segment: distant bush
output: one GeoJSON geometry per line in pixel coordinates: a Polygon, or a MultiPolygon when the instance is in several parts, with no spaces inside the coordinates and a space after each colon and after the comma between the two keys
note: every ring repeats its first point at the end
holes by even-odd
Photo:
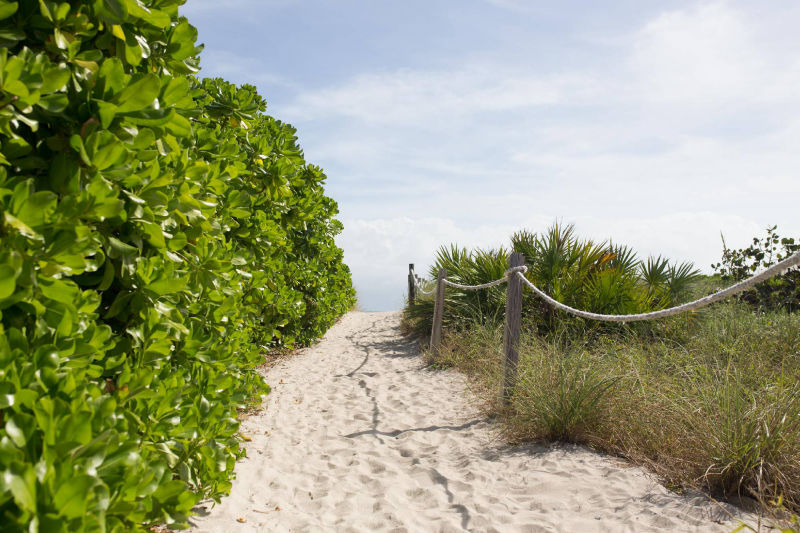
{"type": "MultiPolygon", "coordinates": [[[[721,261],[710,266],[726,281],[742,281],[757,272],[771,266],[795,253],[800,251],[800,242],[796,242],[793,238],[780,237],[777,232],[777,225],[767,228],[765,237],[761,238],[754,237],[751,245],[742,249],[728,249],[723,240],[724,249],[721,261]]],[[[766,309],[784,309],[791,312],[800,309],[800,268],[794,267],[783,274],[772,278],[741,294],[740,299],[754,306],[766,309]]]]}
{"type": "MultiPolygon", "coordinates": [[[[523,253],[528,267],[527,278],[555,299],[573,307],[604,314],[627,314],[653,311],[674,305],[689,295],[691,286],[700,276],[691,263],[673,263],[659,256],[642,262],[630,248],[609,242],[597,242],[576,236],[572,225],[555,224],[542,234],[520,231],[511,236],[512,251],[523,253]]],[[[464,284],[482,284],[502,277],[508,267],[509,251],[505,249],[469,251],[455,246],[440,248],[430,274],[433,278],[440,268],[447,268],[449,280],[464,284]]],[[[447,290],[444,319],[450,326],[490,323],[502,321],[505,310],[505,285],[479,291],[447,290]]],[[[556,321],[556,312],[536,297],[523,298],[523,320],[528,326],[550,331],[570,323],[583,324],[583,320],[562,315],[556,321]]],[[[429,331],[433,303],[430,299],[420,299],[408,312],[422,331],[429,331]]]]}
{"type": "Polygon", "coordinates": [[[255,370],[264,346],[306,344],[319,337],[355,301],[348,271],[332,238],[340,231],[335,202],[323,194],[324,173],[304,161],[293,128],[263,114],[266,105],[252,86],[236,87],[220,80],[196,81],[198,47],[194,28],[178,15],[179,0],[110,0],[60,2],[26,0],[0,3],[0,468],[0,520],[3,531],[131,531],[152,523],[184,524],[191,507],[202,497],[218,498],[229,490],[234,461],[242,455],[236,414],[269,390],[255,370]]]}

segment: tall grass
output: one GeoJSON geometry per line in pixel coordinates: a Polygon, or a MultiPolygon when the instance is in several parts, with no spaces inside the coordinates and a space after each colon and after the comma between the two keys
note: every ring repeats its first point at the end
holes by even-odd
{"type": "Polygon", "coordinates": [[[622,328],[614,333],[542,336],[528,331],[520,345],[519,377],[510,408],[503,407],[498,394],[502,372],[502,328],[496,325],[478,326],[455,335],[446,335],[436,363],[451,365],[467,373],[488,410],[501,416],[512,440],[542,439],[582,443],[647,465],[673,486],[690,485],[729,497],[753,497],[768,507],[779,501],[797,513],[800,509],[800,316],[778,312],[756,315],[743,304],[723,304],[693,318],[672,318],[647,329],[622,328]]]}

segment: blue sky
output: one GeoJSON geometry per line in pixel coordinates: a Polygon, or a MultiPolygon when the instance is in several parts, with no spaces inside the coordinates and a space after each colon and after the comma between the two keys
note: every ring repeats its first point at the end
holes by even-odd
{"type": "Polygon", "coordinates": [[[364,311],[401,308],[408,262],[426,271],[439,245],[449,243],[485,247],[505,245],[513,230],[542,230],[555,220],[575,223],[580,234],[630,244],[643,255],[662,253],[679,260],[692,260],[705,271],[721,254],[720,231],[730,246],[744,246],[768,225],[778,224],[781,233],[800,237],[800,38],[800,4],[793,1],[703,2],[456,0],[447,1],[189,0],[182,9],[205,45],[201,74],[256,85],[269,104],[268,113],[296,126],[307,160],[321,166],[328,174],[327,191],[339,204],[345,229],[340,238],[364,311]]]}

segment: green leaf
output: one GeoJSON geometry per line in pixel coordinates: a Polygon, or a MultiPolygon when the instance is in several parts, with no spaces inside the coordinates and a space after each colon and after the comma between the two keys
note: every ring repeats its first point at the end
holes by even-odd
{"type": "Polygon", "coordinates": [[[10,296],[14,293],[15,287],[16,274],[15,269],[8,265],[0,265],[0,299],[4,299],[10,296]]]}
{"type": "Polygon", "coordinates": [[[8,419],[5,425],[5,429],[6,433],[15,445],[20,448],[24,447],[27,441],[24,433],[13,416],[8,418],[8,419]]]}
{"type": "Polygon", "coordinates": [[[91,166],[92,164],[91,160],[88,155],[85,148],[82,138],[78,134],[70,136],[70,145],[75,151],[79,153],[81,159],[86,165],[91,166]]]}
{"type": "Polygon", "coordinates": [[[45,0],[39,0],[40,11],[43,16],[48,20],[52,22],[54,18],[50,11],[49,6],[49,2],[45,0]]]}
{"type": "Polygon", "coordinates": [[[98,115],[99,115],[102,127],[106,129],[109,128],[117,112],[117,106],[108,102],[100,100],[96,100],[95,102],[98,108],[98,115]]]}
{"type": "Polygon", "coordinates": [[[78,475],[65,480],[61,484],[56,491],[53,497],[53,502],[60,515],[66,518],[76,518],[84,516],[87,510],[87,506],[91,489],[98,483],[98,479],[87,475],[78,475]]]}
{"type": "Polygon", "coordinates": [[[16,216],[28,226],[37,229],[50,221],[51,216],[55,212],[58,198],[55,193],[48,191],[39,191],[29,196],[23,203],[16,216]]]}
{"type": "Polygon", "coordinates": [[[63,90],[68,82],[71,74],[68,68],[58,66],[60,67],[54,67],[44,72],[42,85],[39,90],[43,94],[47,94],[63,90]]]}
{"type": "Polygon", "coordinates": [[[137,221],[144,232],[147,240],[150,244],[158,248],[165,248],[166,244],[163,232],[159,225],[151,222],[143,221],[137,221]]]}
{"type": "Polygon", "coordinates": [[[127,7],[130,14],[139,18],[145,22],[159,28],[165,28],[169,27],[171,20],[170,16],[165,12],[154,9],[150,9],[146,7],[138,0],[126,0],[127,7]]]}
{"type": "Polygon", "coordinates": [[[117,257],[129,255],[135,255],[139,253],[139,249],[122,242],[114,237],[109,237],[108,241],[111,249],[114,254],[112,257],[117,257]]]}
{"type": "Polygon", "coordinates": [[[70,12],[70,4],[67,2],[62,2],[58,4],[54,17],[57,22],[64,21],[67,17],[70,12]]]}
{"type": "Polygon", "coordinates": [[[38,277],[38,286],[44,296],[52,300],[72,306],[78,299],[80,295],[80,289],[72,282],[68,282],[53,278],[38,277]]]}
{"type": "Polygon", "coordinates": [[[5,224],[13,228],[17,231],[22,235],[29,238],[36,240],[42,240],[41,236],[23,222],[12,215],[9,212],[4,213],[4,218],[5,224]]]}
{"type": "Polygon", "coordinates": [[[58,28],[54,28],[54,40],[59,49],[66,50],[70,47],[70,44],[76,41],[76,37],[71,34],[63,31],[58,28]]]}
{"type": "Polygon", "coordinates": [[[28,142],[21,138],[13,138],[3,141],[3,154],[10,160],[18,159],[30,153],[33,149],[28,142]]]}
{"type": "Polygon", "coordinates": [[[119,293],[114,300],[108,310],[104,316],[105,319],[116,317],[120,312],[128,306],[134,294],[126,291],[125,293],[119,293]]]}
{"type": "Polygon", "coordinates": [[[43,96],[37,104],[40,107],[51,113],[60,113],[68,106],[69,102],[66,94],[50,94],[52,95],[43,96]]]}
{"type": "Polygon", "coordinates": [[[121,92],[126,86],[128,77],[125,73],[124,66],[119,58],[114,57],[104,60],[98,72],[98,80],[102,85],[103,92],[102,93],[103,99],[111,98],[115,94],[121,92]]]}
{"type": "Polygon", "coordinates": [[[158,76],[152,74],[148,74],[127,87],[114,99],[114,103],[118,106],[117,113],[127,113],[143,109],[152,105],[160,91],[160,82],[158,76]]]}
{"type": "Polygon", "coordinates": [[[104,291],[108,289],[113,281],[115,277],[115,273],[114,268],[111,261],[106,261],[104,268],[104,274],[100,284],[97,288],[98,291],[104,291]]]}
{"type": "Polygon", "coordinates": [[[172,239],[170,239],[168,245],[169,249],[173,251],[177,251],[183,248],[187,243],[187,239],[186,234],[182,232],[179,232],[174,235],[172,239]]]}
{"type": "Polygon", "coordinates": [[[99,170],[103,170],[121,163],[127,156],[127,151],[123,143],[117,139],[117,137],[109,131],[105,130],[101,130],[90,135],[85,144],[86,150],[89,158],[93,166],[99,170]]]}
{"type": "Polygon", "coordinates": [[[169,39],[168,51],[173,58],[177,60],[183,60],[188,58],[195,54],[195,42],[197,38],[197,30],[184,20],[174,27],[169,39]]]}
{"type": "Polygon", "coordinates": [[[140,42],[131,36],[126,36],[125,42],[123,43],[125,60],[131,65],[138,66],[141,62],[143,58],[148,56],[150,52],[146,53],[140,42]]]}
{"type": "Polygon", "coordinates": [[[20,29],[16,28],[10,28],[8,27],[0,29],[0,45],[7,46],[11,46],[20,41],[24,40],[26,36],[25,32],[20,29]]]}
{"type": "Polygon", "coordinates": [[[170,133],[179,137],[188,137],[192,131],[191,123],[187,119],[176,112],[173,111],[170,115],[170,119],[165,126],[170,133]]]}
{"type": "Polygon", "coordinates": [[[128,16],[127,4],[123,0],[95,0],[94,5],[97,12],[114,22],[121,23],[125,22],[128,16]]]}
{"type": "Polygon", "coordinates": [[[171,294],[182,291],[186,285],[186,279],[169,279],[163,278],[147,285],[146,288],[151,291],[160,296],[171,294]]]}
{"type": "Polygon", "coordinates": [[[18,2],[10,2],[4,1],[0,3],[0,21],[8,18],[17,12],[18,8],[18,2]]]}
{"type": "Polygon", "coordinates": [[[16,504],[21,508],[32,513],[36,513],[36,479],[33,467],[29,465],[24,466],[14,463],[2,472],[2,483],[0,483],[1,492],[9,491],[12,495],[16,504]]]}
{"type": "Polygon", "coordinates": [[[161,95],[161,103],[166,106],[172,106],[184,99],[190,96],[188,79],[181,77],[177,77],[171,79],[161,95]]]}

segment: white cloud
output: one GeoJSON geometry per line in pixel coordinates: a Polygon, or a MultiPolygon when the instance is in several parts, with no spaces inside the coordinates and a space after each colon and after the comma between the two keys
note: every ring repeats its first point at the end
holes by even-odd
{"type": "Polygon", "coordinates": [[[351,117],[372,124],[393,124],[425,128],[443,126],[442,120],[457,120],[480,113],[500,112],[539,106],[547,106],[562,102],[571,95],[581,93],[589,81],[579,77],[561,76],[546,78],[529,73],[513,72],[486,65],[444,71],[424,71],[404,69],[378,74],[363,74],[339,86],[319,89],[300,94],[286,112],[297,119],[321,119],[339,116],[351,117]]]}
{"type": "Polygon", "coordinates": [[[631,63],[643,86],[635,88],[639,97],[648,100],[678,102],[682,104],[701,102],[707,104],[760,94],[759,87],[764,81],[765,74],[759,47],[743,14],[720,2],[696,6],[691,9],[665,12],[649,22],[635,35],[631,63]]]}
{"type": "Polygon", "coordinates": [[[219,76],[238,84],[248,83],[258,86],[265,95],[269,93],[265,90],[270,86],[277,86],[295,89],[300,88],[295,82],[281,75],[261,70],[259,60],[248,55],[236,54],[222,50],[208,50],[203,52],[201,62],[202,69],[201,76],[213,72],[215,77],[219,76]]]}

